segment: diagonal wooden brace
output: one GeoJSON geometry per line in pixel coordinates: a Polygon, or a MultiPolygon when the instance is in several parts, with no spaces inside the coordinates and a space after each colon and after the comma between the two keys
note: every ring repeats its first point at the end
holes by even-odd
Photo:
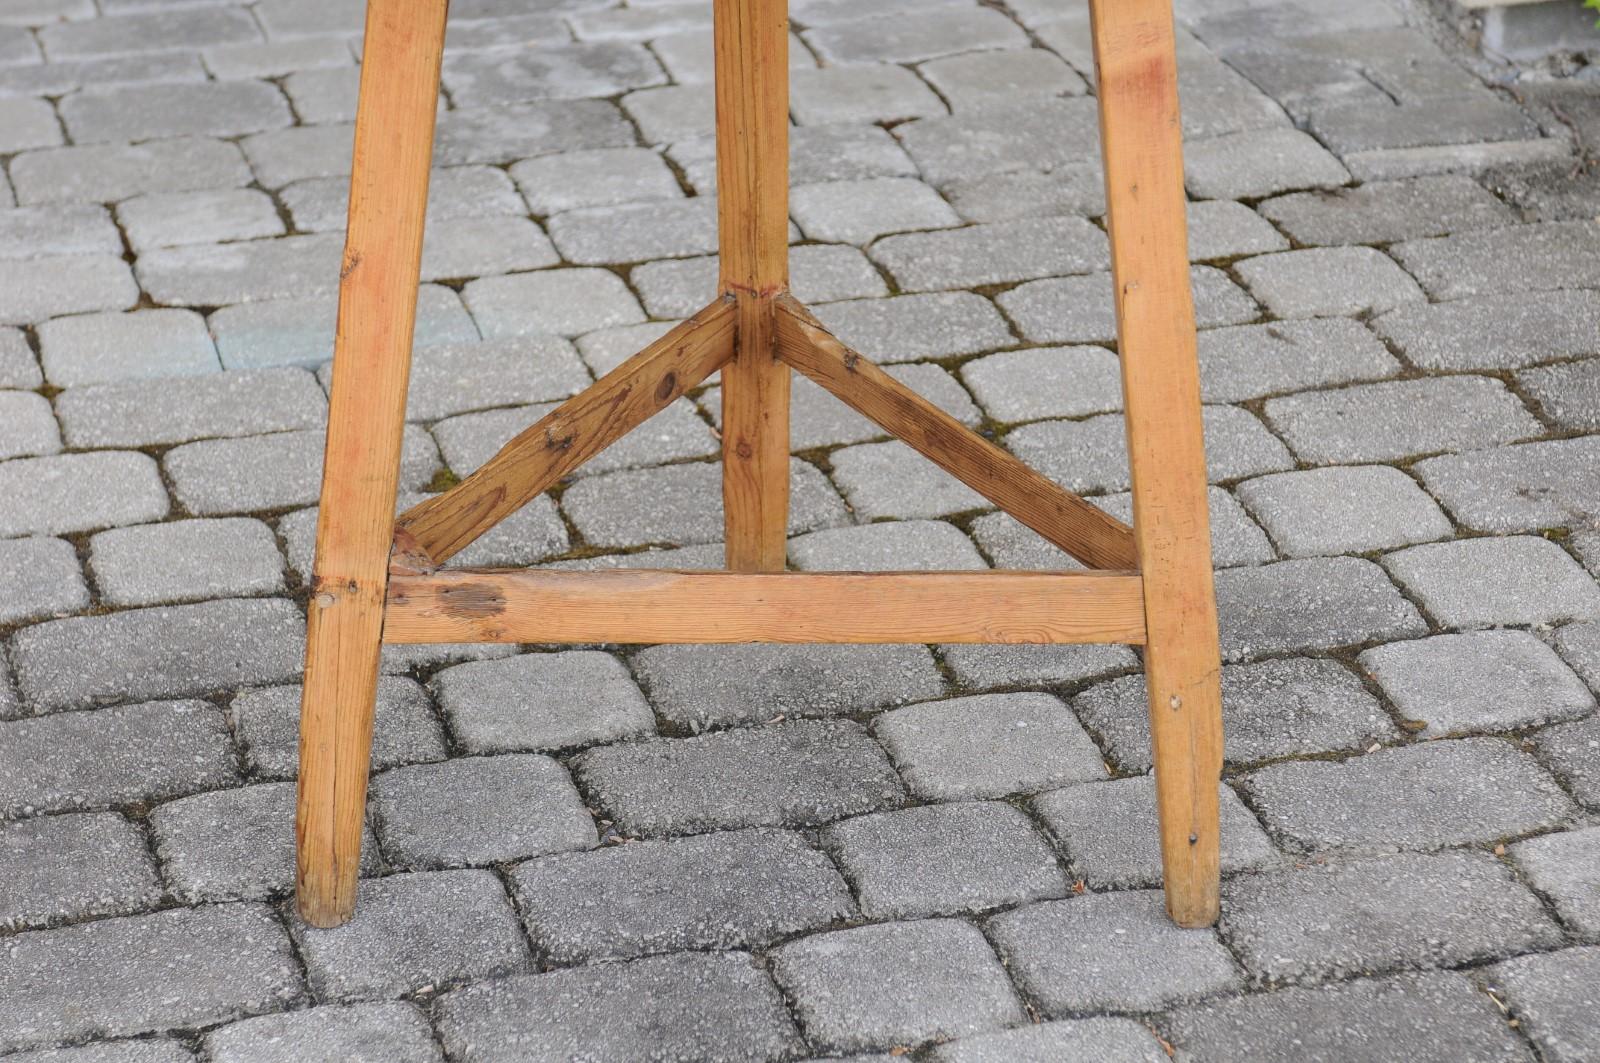
{"type": "Polygon", "coordinates": [[[1054,544],[1093,569],[1134,570],[1139,565],[1132,530],[1122,522],[1060,486],[979,435],[837,340],[797,301],[784,295],[778,299],[777,338],[779,357],[1054,544]]]}
{"type": "Polygon", "coordinates": [[[408,509],[396,520],[391,571],[428,573],[528,502],[697,385],[733,357],[736,319],[733,299],[724,296],[706,307],[509,441],[494,457],[451,489],[408,509]]]}

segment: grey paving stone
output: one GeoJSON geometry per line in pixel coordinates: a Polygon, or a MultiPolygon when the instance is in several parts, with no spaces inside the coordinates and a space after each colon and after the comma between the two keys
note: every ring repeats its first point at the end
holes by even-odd
{"type": "Polygon", "coordinates": [[[654,721],[648,705],[621,663],[607,654],[593,651],[528,654],[455,666],[437,674],[431,682],[459,746],[468,753],[553,750],[654,734],[654,721]]]}
{"type": "Polygon", "coordinates": [[[175,443],[215,436],[238,436],[322,426],[326,420],[327,397],[312,375],[300,369],[281,368],[151,380],[123,381],[69,389],[57,396],[57,411],[62,420],[67,442],[74,447],[140,447],[175,443]]]}
{"type": "Polygon", "coordinates": [[[59,535],[165,518],[168,501],[153,459],[139,453],[106,450],[78,455],[54,455],[0,462],[0,494],[11,500],[11,506],[0,517],[0,535],[59,535]]]}
{"type": "MultiPolygon", "coordinates": [[[[658,465],[681,459],[714,456],[720,452],[720,442],[696,412],[692,403],[680,398],[656,414],[645,427],[636,430],[591,459],[572,475],[580,477],[618,470],[658,465]]],[[[459,475],[466,475],[490,459],[505,443],[556,409],[556,404],[548,403],[468,414],[443,421],[432,428],[448,466],[459,475]]],[[[479,398],[492,402],[490,392],[498,377],[485,373],[473,379],[472,389],[485,393],[479,398]]]]}
{"type": "Polygon", "coordinates": [[[1541,134],[1538,125],[1516,104],[1480,90],[1474,93],[1385,107],[1368,100],[1345,99],[1316,104],[1308,109],[1307,121],[1309,130],[1336,152],[1343,154],[1444,145],[1537,139],[1541,134]]]}
{"type": "Polygon", "coordinates": [[[182,137],[133,145],[82,145],[23,153],[12,160],[10,172],[21,204],[84,202],[112,202],[143,193],[171,192],[242,186],[251,181],[250,171],[237,145],[209,138],[182,137]]]}
{"type": "Polygon", "coordinates": [[[231,80],[243,78],[269,78],[291,75],[299,71],[350,68],[352,60],[351,50],[347,42],[332,38],[312,38],[298,41],[250,42],[217,45],[204,48],[202,54],[207,68],[218,80],[231,80]]]}
{"type": "Polygon", "coordinates": [[[1562,825],[1574,809],[1569,799],[1529,755],[1496,738],[1463,738],[1379,750],[1341,762],[1299,761],[1271,765],[1243,776],[1237,783],[1260,811],[1268,830],[1286,846],[1302,852],[1341,850],[1377,852],[1490,842],[1562,825]]]}
{"type": "Polygon", "coordinates": [[[260,33],[246,11],[231,7],[195,7],[184,11],[136,11],[131,14],[106,13],[102,18],[64,21],[44,26],[39,31],[40,40],[52,60],[65,60],[143,52],[197,51],[214,45],[259,41],[260,33]]]}
{"type": "Polygon", "coordinates": [[[780,996],[765,973],[744,953],[686,953],[644,959],[623,965],[564,970],[470,987],[444,996],[437,1010],[441,1039],[448,1052],[488,1063],[554,1063],[575,1058],[620,1061],[658,1056],[725,1061],[774,1061],[791,1059],[803,1046],[780,996]]]}
{"type": "Polygon", "coordinates": [[[334,1002],[394,998],[430,987],[442,989],[457,983],[528,972],[531,963],[513,911],[498,879],[489,870],[468,870],[399,874],[363,881],[354,918],[336,929],[315,929],[295,920],[291,925],[306,966],[310,988],[319,1000],[334,1002]]]}
{"type": "Polygon", "coordinates": [[[1483,852],[1456,851],[1433,854],[1402,854],[1345,863],[1314,863],[1287,870],[1238,876],[1223,884],[1221,933],[1258,986],[1303,983],[1424,966],[1459,965],[1557,945],[1561,934],[1536,900],[1502,865],[1483,852]]]}
{"type": "Polygon", "coordinates": [[[655,953],[757,947],[855,915],[855,906],[843,879],[824,855],[809,847],[799,835],[781,831],[753,830],[710,834],[676,840],[636,842],[586,853],[551,856],[523,863],[511,874],[519,905],[533,942],[552,963],[563,964],[628,959],[655,953]]]}
{"type": "MultiPolygon", "coordinates": [[[[699,28],[667,33],[649,41],[651,50],[661,62],[675,83],[684,84],[705,83],[714,80],[714,52],[712,38],[703,25],[699,28]]],[[[791,70],[816,68],[816,60],[791,32],[788,43],[788,65],[791,70]]],[[[678,7],[677,11],[687,11],[687,7],[678,7]]]]}
{"type": "Polygon", "coordinates": [[[237,303],[330,294],[338,283],[343,241],[338,234],[313,234],[274,239],[156,249],[140,255],[136,268],[140,284],[153,299],[167,305],[208,307],[237,303]]]}
{"type": "Polygon", "coordinates": [[[1190,194],[1200,199],[1232,199],[1264,197],[1296,189],[1334,188],[1348,183],[1351,176],[1339,160],[1306,134],[1288,127],[1240,132],[1190,142],[1185,145],[1186,185],[1190,194]]]}
{"type": "Polygon", "coordinates": [[[818,531],[797,537],[789,542],[788,553],[795,568],[808,571],[976,570],[988,567],[970,540],[955,526],[939,521],[894,521],[818,531]]]}
{"type": "Polygon", "coordinates": [[[1552,901],[1562,921],[1585,940],[1600,939],[1600,858],[1600,826],[1559,833],[1554,833],[1520,842],[1510,847],[1510,853],[1533,887],[1552,901]]]}
{"type": "Polygon", "coordinates": [[[1468,979],[1455,972],[1433,971],[1368,980],[1364,979],[1318,988],[1294,988],[1219,1000],[1177,1009],[1162,1024],[1184,1060],[1293,1059],[1319,1063],[1398,1056],[1421,1063],[1525,1063],[1527,1053],[1496,1007],[1468,979]]]}
{"type": "Polygon", "coordinates": [[[61,127],[55,110],[46,99],[0,99],[0,150],[10,154],[29,149],[53,147],[63,142],[61,127]]]}
{"type": "Polygon", "coordinates": [[[863,245],[884,234],[960,225],[960,219],[934,190],[922,181],[906,177],[884,177],[800,185],[791,194],[791,211],[805,236],[811,239],[863,245]]]}
{"type": "Polygon", "coordinates": [[[927,117],[895,127],[894,133],[927,180],[941,188],[952,182],[1020,171],[1048,172],[1069,164],[1097,163],[1100,154],[1096,102],[1087,98],[1034,99],[943,117],[927,117]]]}
{"type": "Polygon", "coordinates": [[[1378,565],[1360,558],[1339,557],[1299,559],[1261,566],[1226,569],[1217,574],[1216,585],[1224,660],[1239,660],[1284,651],[1316,651],[1359,643],[1417,637],[1428,630],[1415,607],[1398,593],[1378,565]]]}
{"type": "Polygon", "coordinates": [[[53,454],[61,450],[60,432],[49,401],[41,395],[28,392],[0,391],[0,459],[23,456],[53,454]]]}
{"type": "Polygon", "coordinates": [[[903,291],[947,289],[1023,281],[1065,274],[1083,274],[1105,269],[1110,263],[1105,234],[1081,218],[1060,217],[972,226],[939,233],[901,235],[877,241],[871,248],[872,258],[889,271],[903,291]]]}
{"type": "MultiPolygon", "coordinates": [[[[234,698],[228,711],[251,774],[264,779],[292,779],[297,772],[300,686],[280,686],[247,691],[234,698]]],[[[440,726],[421,687],[411,679],[382,675],[378,681],[371,764],[374,771],[411,763],[444,759],[447,753],[440,726]]]]}
{"type": "Polygon", "coordinates": [[[46,322],[38,327],[43,370],[52,384],[63,388],[141,377],[168,377],[210,373],[220,369],[216,351],[202,318],[192,311],[176,309],[150,309],[124,313],[79,315],[46,322]]]}
{"type": "MultiPolygon", "coordinates": [[[[239,141],[259,184],[264,188],[276,190],[293,182],[307,179],[345,177],[350,173],[353,147],[353,128],[351,122],[342,122],[275,130],[251,135],[239,141]]],[[[436,154],[436,164],[444,161],[436,154]]]]}
{"type": "Polygon", "coordinates": [[[1294,193],[1265,201],[1257,208],[1302,245],[1321,245],[1382,243],[1506,225],[1516,221],[1508,208],[1474,180],[1463,175],[1437,175],[1394,181],[1379,181],[1336,191],[1294,193]]]}
{"type": "Polygon", "coordinates": [[[1365,552],[1387,549],[1449,537],[1454,529],[1437,505],[1407,474],[1387,466],[1341,466],[1271,475],[1244,482],[1236,488],[1237,495],[1272,538],[1280,553],[1289,558],[1365,552]]]}
{"type": "Polygon", "coordinates": [[[997,11],[953,6],[928,12],[924,18],[912,21],[864,18],[856,21],[836,23],[809,29],[803,37],[825,62],[841,65],[866,62],[910,63],[959,52],[1026,47],[1026,38],[1017,24],[997,11]]]}
{"type": "Polygon", "coordinates": [[[1289,249],[1289,242],[1258,214],[1242,204],[1219,199],[1189,204],[1187,209],[1189,257],[1191,261],[1208,261],[1234,258],[1238,256],[1283,251],[1289,249]]]}
{"type": "Polygon", "coordinates": [[[407,420],[431,421],[460,412],[516,403],[564,398],[586,387],[592,380],[570,342],[554,336],[529,335],[511,339],[461,344],[443,344],[424,347],[414,352],[407,404],[407,420]]]}
{"type": "Polygon", "coordinates": [[[1007,104],[1025,96],[1081,95],[1087,91],[1087,84],[1071,67],[1046,49],[1009,48],[1001,51],[982,51],[936,59],[922,64],[918,70],[956,110],[1007,104]]]}
{"type": "Polygon", "coordinates": [[[631,89],[665,83],[664,71],[647,50],[640,45],[607,41],[548,44],[519,51],[461,52],[447,56],[443,64],[443,83],[456,107],[492,106],[541,99],[615,96],[631,89]]]}
{"type": "Polygon", "coordinates": [[[106,812],[35,817],[0,827],[0,925],[10,929],[37,927],[89,917],[132,913],[154,905],[162,895],[160,880],[140,829],[118,814],[106,812]]]}
{"type": "Polygon", "coordinates": [[[909,919],[974,911],[1066,895],[1068,884],[1049,847],[1021,812],[1001,802],[934,805],[863,816],[830,826],[822,832],[822,841],[848,876],[861,905],[862,914],[871,919],[909,919]]]}
{"type": "MultiPolygon", "coordinates": [[[[999,303],[1028,340],[1057,343],[1112,342],[1117,338],[1110,276],[1105,273],[1074,277],[1045,279],[1025,283],[996,297],[999,303]]],[[[1248,323],[1260,317],[1260,309],[1250,296],[1221,271],[1205,265],[1190,268],[1197,325],[1203,329],[1248,323]]]]}
{"type": "Polygon", "coordinates": [[[651,647],[636,654],[632,663],[663,720],[696,732],[711,727],[770,720],[774,717],[855,714],[941,694],[944,687],[932,657],[925,647],[895,644],[876,646],[750,644],[746,645],[672,645],[651,647]]]}
{"type": "Polygon", "coordinates": [[[854,1052],[949,1039],[1026,1022],[1022,1006],[987,942],[973,926],[957,920],[939,919],[859,927],[805,938],[784,945],[771,953],[773,975],[789,996],[809,1041],[827,1051],[854,1052]]]}
{"type": "Polygon", "coordinates": [[[1600,948],[1571,948],[1541,956],[1525,956],[1496,965],[1490,969],[1490,983],[1505,995],[1526,1033],[1539,1047],[1544,1058],[1556,1063],[1579,1063],[1600,1048],[1600,1037],[1591,1018],[1599,1001],[1594,987],[1600,979],[1600,948]]]}
{"type": "Polygon", "coordinates": [[[1600,616],[1600,587],[1558,544],[1535,536],[1472,539],[1411,547],[1387,556],[1385,566],[1440,624],[1450,627],[1473,628],[1512,624],[1541,624],[1570,619],[1590,619],[1600,616]]]}
{"type": "MultiPolygon", "coordinates": [[[[167,452],[163,461],[178,500],[192,513],[208,516],[302,506],[318,501],[324,452],[324,432],[298,431],[236,439],[217,439],[184,444],[167,452]]],[[[408,425],[404,434],[400,470],[401,490],[420,490],[440,468],[436,448],[431,438],[418,426],[408,425]]]]}
{"type": "Polygon", "coordinates": [[[552,215],[575,209],[611,206],[634,202],[679,199],[684,194],[672,172],[657,152],[642,148],[630,147],[561,153],[517,162],[508,171],[535,215],[552,215]]]}
{"type": "Polygon", "coordinates": [[[987,929],[1020,987],[1046,1017],[1057,1018],[1073,1013],[1108,1011],[1154,1011],[1178,1003],[1238,988],[1243,981],[1237,965],[1211,929],[1179,929],[1167,916],[1160,893],[1152,890],[1087,895],[1025,906],[989,919],[987,929]]]}
{"type": "Polygon", "coordinates": [[[997,353],[965,363],[961,368],[962,379],[991,418],[1002,423],[1053,417],[1077,417],[1121,408],[1120,362],[1112,352],[1095,346],[1031,348],[997,353]]]}
{"type": "Polygon", "coordinates": [[[63,100],[59,108],[62,120],[75,143],[139,141],[190,136],[230,137],[289,126],[293,118],[280,91],[268,82],[244,80],[240,81],[119,86],[109,90],[92,86],[63,100]]]}
{"type": "MultiPolygon", "coordinates": [[[[208,324],[224,367],[234,370],[290,365],[312,368],[332,358],[336,320],[336,296],[331,292],[324,295],[263,301],[225,307],[211,313],[208,324]]],[[[478,343],[479,333],[456,291],[440,285],[426,284],[419,286],[413,345],[424,353],[434,346],[478,343]]],[[[416,360],[425,371],[431,359],[426,354],[416,360]]]]}
{"type": "Polygon", "coordinates": [[[979,509],[992,509],[992,503],[904,443],[897,441],[861,444],[835,451],[831,456],[834,480],[840,487],[852,511],[860,518],[870,520],[887,517],[903,519],[932,518],[979,509]]]}
{"type": "Polygon", "coordinates": [[[838,123],[884,123],[946,115],[946,105],[911,70],[892,64],[860,64],[791,71],[791,115],[800,126],[819,126],[838,123]]]}
{"type": "Polygon", "coordinates": [[[448,111],[439,124],[435,160],[438,165],[458,165],[468,163],[500,164],[563,151],[633,146],[636,134],[615,105],[603,100],[550,100],[491,108],[473,108],[448,111]]]}
{"type": "Polygon", "coordinates": [[[1017,686],[1074,683],[1137,667],[1138,661],[1130,647],[1118,645],[983,645],[962,644],[940,646],[944,660],[956,679],[958,689],[972,692],[1017,686]]]}
{"type": "Polygon", "coordinates": [[[196,1057],[180,1042],[173,1040],[141,1039],[94,1043],[82,1046],[53,1049],[42,1049],[18,1053],[11,1057],[11,1063],[193,1063],[196,1057]]]}
{"type": "Polygon", "coordinates": [[[1482,631],[1393,644],[1365,651],[1359,661],[1405,717],[1427,725],[1419,733],[1428,738],[1471,732],[1509,730],[1586,716],[1596,708],[1593,694],[1550,648],[1526,631],[1482,631]]]}
{"type": "Polygon", "coordinates": [[[1600,363],[1592,360],[1524,370],[1516,374],[1517,383],[1530,397],[1544,416],[1559,428],[1583,431],[1600,428],[1600,363]]]}
{"type": "MultiPolygon", "coordinates": [[[[155,807],[149,818],[165,879],[174,896],[187,904],[233,900],[259,900],[286,894],[295,886],[295,785],[285,782],[211,791],[155,807]]],[[[363,830],[362,870],[371,874],[379,865],[377,850],[369,831],[363,830]]]]}
{"type": "MultiPolygon", "coordinates": [[[[1578,622],[1560,627],[1551,634],[1550,640],[1561,659],[1575,671],[1580,678],[1592,688],[1600,687],[1600,623],[1578,622]]],[[[1580,547],[1580,556],[1588,557],[1587,551],[1580,547]]],[[[1559,671],[1565,673],[1565,667],[1559,671]]]]}
{"type": "Polygon", "coordinates": [[[21,331],[14,328],[0,327],[0,387],[27,389],[36,388],[44,384],[38,361],[21,331]]]}
{"type": "MultiPolygon", "coordinates": [[[[918,169],[889,133],[876,125],[841,124],[800,125],[790,130],[790,163],[791,181],[795,186],[824,181],[858,180],[867,178],[916,176],[918,169]]],[[[707,136],[677,143],[667,150],[669,156],[682,170],[698,194],[714,193],[716,185],[714,138],[707,136]]]]}
{"type": "Polygon", "coordinates": [[[1003,318],[988,300],[970,291],[913,295],[827,304],[812,308],[819,320],[844,343],[878,363],[891,363],[975,353],[1016,343],[1003,318]]]}
{"type": "Polygon", "coordinates": [[[1473,529],[1502,532],[1591,526],[1600,512],[1600,496],[1590,473],[1592,456],[1600,452],[1600,440],[1585,438],[1533,443],[1442,456],[1418,463],[1416,469],[1426,485],[1460,524],[1473,529]]]}
{"type": "MultiPolygon", "coordinates": [[[[1163,883],[1155,784],[1152,776],[1145,776],[1074,785],[1040,795],[1032,801],[1033,809],[1061,846],[1070,863],[1073,876],[1094,890],[1158,887],[1163,883]]],[[[1221,870],[1225,874],[1277,865],[1279,856],[1257,821],[1228,786],[1219,784],[1221,852],[1221,870]]]]}
{"type": "Polygon", "coordinates": [[[89,605],[89,596],[74,547],[64,540],[44,536],[0,540],[0,624],[8,625],[61,616],[86,609],[89,605]]]}
{"type": "Polygon", "coordinates": [[[955,180],[943,186],[942,191],[951,204],[964,219],[974,222],[996,222],[1055,215],[1101,215],[1105,214],[1104,181],[1099,166],[1068,163],[1048,172],[1022,171],[955,180]]]}
{"type": "Polygon", "coordinates": [[[1381,251],[1364,247],[1331,247],[1279,252],[1238,262],[1236,270],[1254,296],[1275,316],[1289,318],[1380,313],[1408,302],[1424,301],[1425,297],[1415,282],[1381,251]]]}
{"type": "Polygon", "coordinates": [[[885,713],[874,721],[873,731],[889,751],[911,791],[921,799],[938,800],[996,798],[1016,793],[1032,793],[1069,783],[1106,778],[1106,768],[1098,750],[1064,703],[1044,692],[977,695],[915,705],[885,713]]]}
{"type": "Polygon", "coordinates": [[[331,1005],[244,1020],[205,1032],[203,1040],[209,1058],[217,1063],[442,1063],[444,1058],[427,1021],[414,1004],[402,1002],[355,1005],[331,1005]]]}
{"type": "Polygon", "coordinates": [[[642,89],[628,94],[622,101],[623,108],[638,128],[644,144],[663,145],[683,140],[713,135],[714,129],[714,97],[711,84],[690,84],[642,89]]]}
{"type": "Polygon", "coordinates": [[[578,780],[626,834],[647,836],[691,833],[751,826],[808,826],[901,804],[903,789],[883,753],[859,725],[848,721],[798,721],[774,726],[729,731],[685,739],[657,739],[598,748],[579,754],[571,763],[578,780]]]}
{"type": "Polygon", "coordinates": [[[0,757],[0,814],[8,816],[83,808],[97,808],[165,798],[230,784],[236,779],[234,756],[223,719],[215,708],[203,702],[150,702],[87,713],[70,712],[3,723],[6,747],[0,757]]]}
{"type": "Polygon", "coordinates": [[[465,278],[552,266],[559,263],[560,256],[536,224],[522,216],[442,218],[427,226],[421,270],[422,279],[432,281],[453,278],[465,278]]]}
{"type": "Polygon", "coordinates": [[[97,205],[66,205],[62,206],[26,207],[0,210],[0,239],[5,240],[0,255],[9,258],[30,258],[38,256],[111,253],[121,255],[122,239],[105,208],[97,205]]]}
{"type": "Polygon", "coordinates": [[[90,565],[103,602],[120,606],[136,606],[214,598],[278,593],[284,589],[283,559],[271,529],[257,520],[235,518],[218,520],[194,520],[114,529],[95,535],[90,543],[90,565]]]}
{"type": "MultiPolygon", "coordinates": [[[[482,165],[436,167],[430,174],[427,219],[430,224],[464,218],[482,218],[526,215],[528,208],[505,171],[482,165]]],[[[347,221],[349,181],[341,176],[299,180],[279,190],[278,196],[291,215],[296,231],[305,232],[344,230],[347,221]]]]}
{"type": "MultiPolygon", "coordinates": [[[[1378,702],[1349,670],[1334,661],[1319,659],[1285,659],[1223,666],[1222,679],[1224,758],[1231,767],[1285,756],[1354,751],[1378,741],[1394,741],[1400,734],[1378,702]]],[[[1074,697],[1072,705],[1124,772],[1149,772],[1152,764],[1145,681],[1142,675],[1132,675],[1093,686],[1074,697]]]]}
{"type": "Polygon", "coordinates": [[[716,200],[712,197],[696,197],[690,199],[578,209],[557,215],[547,221],[550,234],[565,260],[581,264],[626,263],[661,258],[678,258],[705,254],[716,250],[716,200]]]}
{"type": "MultiPolygon", "coordinates": [[[[606,474],[582,479],[565,492],[561,506],[591,546],[622,546],[655,543],[689,544],[720,541],[724,532],[720,496],[721,464],[695,463],[606,474]]],[[[847,522],[843,503],[815,466],[791,458],[791,498],[788,522],[789,535],[847,522]]]]}
{"type": "Polygon", "coordinates": [[[1198,335],[1202,396],[1206,402],[1237,402],[1277,393],[1379,378],[1399,373],[1400,364],[1362,323],[1340,318],[1294,320],[1202,330],[1198,335]]]}
{"type": "Polygon", "coordinates": [[[1158,1063],[1167,1058],[1161,1045],[1146,1027],[1130,1019],[1102,1017],[1089,1019],[1046,1022],[1001,1032],[976,1035],[935,1047],[929,1057],[936,1063],[1006,1063],[1013,1060],[1057,1058],[1095,1060],[1099,1063],[1158,1063]]]}
{"type": "Polygon", "coordinates": [[[1593,807],[1600,807],[1600,727],[1600,717],[1591,717],[1582,721],[1555,725],[1538,732],[1533,739],[1534,746],[1542,760],[1557,775],[1581,803],[1593,807]]]}
{"type": "Polygon", "coordinates": [[[157,248],[278,236],[285,232],[284,224],[270,198],[260,191],[251,189],[221,189],[209,191],[174,193],[141,196],[121,202],[117,207],[118,218],[133,250],[140,253],[157,248]]]}
{"type": "Polygon", "coordinates": [[[677,323],[673,321],[652,321],[642,323],[597,329],[579,337],[575,343],[584,362],[597,377],[609,372],[668,332],[677,323]]]}
{"type": "Polygon", "coordinates": [[[0,992],[9,1004],[0,1017],[0,1050],[95,1037],[116,1037],[204,1025],[286,1005],[303,992],[297,965],[277,918],[263,905],[238,904],[174,910],[17,935],[8,941],[8,955],[0,967],[0,992]]]}
{"type": "Polygon", "coordinates": [[[1483,448],[1540,435],[1544,431],[1519,400],[1499,380],[1471,375],[1354,385],[1353,387],[1270,399],[1264,407],[1268,419],[1303,460],[1317,464],[1393,460],[1431,452],[1483,448]]]}
{"type": "Polygon", "coordinates": [[[1446,237],[1413,240],[1394,245],[1392,252],[1430,295],[1438,299],[1458,299],[1466,296],[1593,286],[1600,281],[1600,256],[1593,248],[1594,223],[1590,221],[1541,223],[1469,232],[1446,237]]]}
{"type": "MultiPolygon", "coordinates": [[[[1125,491],[1132,485],[1127,460],[1125,421],[1121,414],[1106,414],[1079,421],[1042,421],[1013,430],[1005,438],[1005,446],[1027,463],[1074,492],[1125,491]]],[[[1207,445],[1208,478],[1215,483],[1293,468],[1293,462],[1286,448],[1250,412],[1234,406],[1207,406],[1202,412],[1207,445]]]]}
{"type": "Polygon", "coordinates": [[[0,259],[0,316],[0,324],[33,324],[58,315],[124,309],[132,306],[138,300],[138,288],[126,263],[117,255],[96,254],[55,256],[23,260],[0,259]]]}
{"type": "Polygon", "coordinates": [[[463,297],[485,339],[494,339],[540,333],[574,336],[600,328],[643,321],[644,315],[637,301],[614,273],[594,268],[549,270],[480,279],[467,284],[463,297]]]}
{"type": "Polygon", "coordinates": [[[371,789],[371,815],[386,856],[399,867],[415,870],[495,863],[594,846],[595,827],[564,769],[551,758],[532,753],[491,757],[470,757],[391,769],[375,777],[371,789]]]}
{"type": "Polygon", "coordinates": [[[115,700],[189,696],[246,685],[281,682],[299,673],[304,627],[299,608],[283,598],[264,599],[228,599],[51,621],[25,629],[12,638],[12,652],[22,690],[39,711],[83,707],[115,700]]]}

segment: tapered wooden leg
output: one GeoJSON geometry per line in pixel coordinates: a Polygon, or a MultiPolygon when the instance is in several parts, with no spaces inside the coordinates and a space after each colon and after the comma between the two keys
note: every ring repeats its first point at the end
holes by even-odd
{"type": "Polygon", "coordinates": [[[1171,0],[1090,0],[1108,197],[1108,214],[1133,494],[1134,530],[1144,581],[1147,621],[1146,665],[1167,905],[1171,918],[1184,927],[1214,923],[1219,911],[1218,784],[1222,761],[1218,635],[1212,574],[1195,332],[1187,259],[1185,205],[1171,0]]]}
{"type": "Polygon", "coordinates": [[[735,360],[722,369],[723,437],[723,483],[727,568],[740,571],[780,571],[784,568],[788,501],[789,403],[790,369],[776,357],[774,297],[787,288],[788,65],[786,0],[714,0],[714,35],[721,286],[737,299],[738,322],[735,360]]]}
{"type": "Polygon", "coordinates": [[[349,224],[342,269],[329,419],[312,592],[308,610],[307,654],[302,704],[297,824],[297,899],[301,916],[314,926],[335,926],[349,919],[354,911],[389,552],[391,543],[447,0],[369,0],[351,185],[349,224]]]}

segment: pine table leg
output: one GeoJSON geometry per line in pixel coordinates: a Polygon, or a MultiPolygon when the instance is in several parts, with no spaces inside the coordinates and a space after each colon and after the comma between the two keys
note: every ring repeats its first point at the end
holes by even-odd
{"type": "Polygon", "coordinates": [[[722,369],[724,508],[727,568],[739,571],[782,571],[785,565],[789,475],[789,368],[775,354],[775,296],[787,288],[788,156],[787,0],[714,0],[714,33],[721,288],[736,297],[738,318],[736,358],[722,369]]]}
{"type": "Polygon", "coordinates": [[[342,268],[329,419],[312,591],[308,612],[307,654],[302,703],[297,823],[297,897],[301,916],[313,926],[335,926],[349,919],[354,910],[390,547],[393,526],[447,0],[369,0],[351,186],[349,226],[342,268]]]}
{"type": "Polygon", "coordinates": [[[1145,655],[1167,908],[1177,924],[1194,927],[1212,924],[1219,913],[1218,786],[1222,761],[1219,647],[1212,572],[1196,344],[1188,267],[1183,172],[1171,0],[1090,0],[1106,179],[1116,307],[1133,490],[1134,532],[1144,581],[1147,623],[1145,655]]]}

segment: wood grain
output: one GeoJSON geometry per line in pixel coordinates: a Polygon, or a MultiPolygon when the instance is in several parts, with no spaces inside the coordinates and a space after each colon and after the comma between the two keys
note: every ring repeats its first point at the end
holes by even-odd
{"type": "Polygon", "coordinates": [[[369,0],[352,169],[348,231],[341,273],[328,429],[308,622],[306,667],[302,701],[297,820],[297,898],[301,917],[315,926],[334,926],[347,920],[354,910],[390,545],[397,486],[447,2],[443,0],[369,0]]]}
{"type": "Polygon", "coordinates": [[[786,0],[714,0],[714,51],[721,290],[734,295],[738,309],[736,357],[722,372],[723,484],[727,567],[740,571],[780,571],[784,568],[789,485],[789,368],[775,357],[772,296],[788,288],[788,29],[786,0]]]}
{"type": "Polygon", "coordinates": [[[449,570],[425,576],[394,576],[390,582],[384,638],[393,643],[473,642],[682,643],[1022,643],[1141,642],[1144,630],[1141,579],[1132,572],[1061,572],[735,573],[632,570],[585,572],[522,570],[449,570]]]}
{"type": "Polygon", "coordinates": [[[430,571],[555,483],[687,392],[732,358],[736,317],[733,299],[724,297],[709,305],[509,441],[494,457],[451,489],[409,508],[394,522],[395,572],[430,571]]]}
{"type": "Polygon", "coordinates": [[[1186,247],[1185,203],[1171,0],[1090,0],[1105,169],[1114,290],[1133,490],[1134,526],[1149,620],[1145,656],[1167,905],[1174,920],[1182,926],[1207,926],[1217,919],[1219,900],[1218,782],[1222,763],[1218,632],[1213,586],[1196,343],[1186,247]]]}
{"type": "Polygon", "coordinates": [[[780,357],[831,393],[903,441],[1042,536],[1094,569],[1136,569],[1137,561],[1132,532],[1127,525],[1051,481],[920,396],[860,354],[841,344],[793,298],[780,298],[777,334],[780,357]]]}

